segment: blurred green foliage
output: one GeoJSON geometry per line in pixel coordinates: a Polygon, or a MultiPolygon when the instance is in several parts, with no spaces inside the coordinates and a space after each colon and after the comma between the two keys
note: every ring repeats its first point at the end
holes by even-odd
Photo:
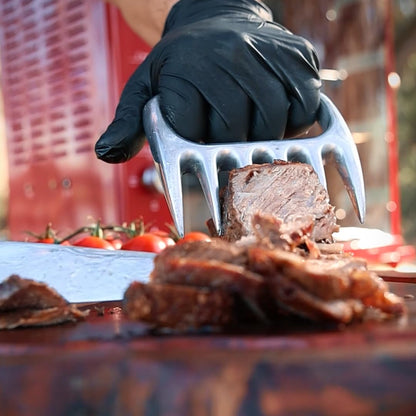
{"type": "Polygon", "coordinates": [[[400,171],[399,175],[401,195],[402,223],[403,234],[408,243],[416,244],[416,148],[416,32],[416,0],[395,0],[395,46],[397,65],[397,71],[401,78],[401,85],[397,92],[398,126],[400,171]]]}

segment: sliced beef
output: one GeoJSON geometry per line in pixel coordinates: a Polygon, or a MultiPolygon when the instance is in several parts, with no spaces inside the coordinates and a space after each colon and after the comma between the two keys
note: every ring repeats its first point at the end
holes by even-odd
{"type": "Polygon", "coordinates": [[[46,284],[29,279],[24,279],[17,275],[12,275],[0,284],[0,329],[11,329],[19,327],[34,326],[46,326],[71,321],[76,321],[82,319],[86,316],[86,312],[82,312],[74,305],[68,303],[61,295],[46,284]]]}
{"type": "Polygon", "coordinates": [[[125,294],[123,308],[129,318],[151,324],[156,327],[179,329],[196,329],[204,326],[221,327],[229,325],[233,319],[233,296],[224,291],[212,289],[191,287],[182,285],[160,284],[154,283],[146,284],[135,282],[130,285],[125,294]]]}
{"type": "Polygon", "coordinates": [[[29,279],[24,279],[17,275],[12,275],[1,283],[0,284],[0,312],[24,308],[35,309],[43,309],[51,307],[56,307],[65,306],[68,302],[58,293],[45,284],[29,279]]]}
{"type": "Polygon", "coordinates": [[[164,262],[172,258],[178,258],[182,257],[191,260],[191,259],[200,260],[215,260],[220,262],[243,266],[247,263],[247,254],[245,249],[234,244],[230,244],[226,241],[214,237],[211,242],[205,241],[195,241],[185,242],[181,244],[170,246],[165,250],[162,251],[155,259],[155,267],[163,267],[164,262]]]}
{"type": "Polygon", "coordinates": [[[314,223],[310,233],[313,241],[332,241],[332,234],[339,229],[337,224],[333,206],[329,202],[329,198],[327,192],[320,182],[311,165],[295,162],[276,161],[272,163],[253,165],[231,170],[227,186],[224,192],[223,209],[224,238],[230,241],[235,241],[244,236],[253,234],[252,218],[254,214],[270,215],[286,223],[300,220],[314,223]]]}
{"type": "Polygon", "coordinates": [[[219,240],[214,239],[212,242],[198,241],[185,243],[167,248],[155,258],[153,270],[151,274],[151,282],[176,284],[220,289],[232,293],[239,293],[247,297],[256,298],[262,289],[263,283],[263,278],[257,274],[248,270],[246,266],[247,260],[247,252],[244,248],[219,240]]]}
{"type": "Polygon", "coordinates": [[[74,305],[65,305],[67,306],[44,308],[46,309],[36,309],[24,308],[0,312],[0,329],[14,329],[20,327],[30,327],[55,325],[67,322],[73,322],[84,319],[86,315],[85,312],[81,311],[74,305]]]}
{"type": "Polygon", "coordinates": [[[367,271],[365,262],[347,255],[326,257],[315,259],[306,259],[294,253],[290,253],[280,250],[265,250],[252,247],[249,251],[250,262],[249,269],[265,277],[272,277],[278,274],[284,275],[312,294],[317,296],[324,300],[355,298],[360,299],[374,292],[378,286],[379,277],[374,273],[367,271]]]}
{"type": "Polygon", "coordinates": [[[387,283],[381,279],[378,282],[377,290],[362,299],[363,304],[368,308],[380,311],[390,316],[400,316],[405,314],[406,310],[404,303],[402,298],[398,296],[393,293],[389,292],[389,288],[387,283]]]}
{"type": "Polygon", "coordinates": [[[281,309],[286,310],[294,315],[309,319],[315,321],[326,321],[337,322],[346,324],[363,317],[365,310],[363,303],[355,299],[347,299],[341,300],[337,299],[326,301],[312,294],[299,285],[297,283],[281,273],[277,273],[269,282],[269,295],[281,309]]]}
{"type": "Polygon", "coordinates": [[[373,272],[367,270],[365,261],[346,255],[329,256],[318,259],[305,259],[296,254],[278,250],[266,250],[252,247],[249,251],[250,262],[249,269],[261,275],[266,279],[268,290],[281,307],[290,309],[294,313],[313,318],[320,317],[346,323],[363,315],[369,307],[377,309],[387,315],[394,316],[399,316],[406,312],[403,299],[389,292],[389,287],[382,279],[373,272]]]}

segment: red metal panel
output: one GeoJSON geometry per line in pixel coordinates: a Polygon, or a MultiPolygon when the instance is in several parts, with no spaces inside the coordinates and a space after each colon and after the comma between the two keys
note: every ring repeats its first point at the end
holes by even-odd
{"type": "MultiPolygon", "coordinates": [[[[0,3],[0,39],[2,66],[2,89],[5,105],[10,189],[8,225],[11,239],[19,240],[25,238],[24,230],[41,231],[49,221],[62,235],[98,218],[107,223],[125,221],[142,214],[150,221],[160,212],[159,206],[164,203],[164,197],[147,190],[140,183],[141,172],[153,163],[148,151],[124,167],[109,165],[95,159],[94,144],[111,119],[122,86],[130,73],[148,52],[149,48],[128,32],[122,18],[117,15],[112,18],[108,14],[111,10],[100,0],[45,0],[27,1],[7,0],[0,3]],[[116,37],[114,30],[110,36],[107,30],[110,22],[121,31],[116,37]],[[116,78],[110,75],[111,70],[118,74],[116,78]],[[120,42],[124,45],[121,55],[120,42]]],[[[168,221],[166,214],[161,223],[168,221]]]]}

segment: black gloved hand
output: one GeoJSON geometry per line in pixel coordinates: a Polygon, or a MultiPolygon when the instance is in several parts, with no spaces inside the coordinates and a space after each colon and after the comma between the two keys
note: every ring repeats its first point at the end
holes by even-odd
{"type": "Polygon", "coordinates": [[[149,99],[159,93],[161,112],[177,133],[184,138],[205,143],[280,139],[285,136],[291,136],[305,130],[314,123],[319,105],[319,91],[321,84],[318,72],[318,59],[311,44],[302,38],[294,35],[281,26],[272,22],[271,12],[265,5],[254,0],[180,0],[172,9],[167,19],[162,39],[133,74],[125,86],[113,121],[98,141],[95,148],[98,158],[111,163],[123,162],[133,157],[141,148],[144,142],[142,118],[142,110],[149,99]]]}

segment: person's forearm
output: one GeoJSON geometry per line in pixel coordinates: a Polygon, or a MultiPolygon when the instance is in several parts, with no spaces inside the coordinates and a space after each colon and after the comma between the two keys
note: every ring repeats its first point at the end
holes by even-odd
{"type": "Polygon", "coordinates": [[[161,38],[166,19],[173,5],[180,0],[104,0],[118,7],[123,16],[123,17],[132,30],[151,46],[153,47],[161,38]]]}
{"type": "Polygon", "coordinates": [[[108,2],[118,7],[127,23],[136,34],[138,35],[151,46],[154,46],[161,38],[165,22],[171,8],[179,0],[105,0],[108,2]]]}

